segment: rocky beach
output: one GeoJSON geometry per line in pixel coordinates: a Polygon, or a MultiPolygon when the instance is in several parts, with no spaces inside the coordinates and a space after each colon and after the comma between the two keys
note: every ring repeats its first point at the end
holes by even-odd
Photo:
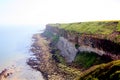
{"type": "Polygon", "coordinates": [[[69,80],[71,79],[67,79],[65,75],[65,73],[61,72],[54,60],[52,58],[52,54],[50,52],[49,41],[47,40],[39,34],[36,34],[33,36],[34,42],[32,46],[31,50],[36,57],[36,59],[30,58],[28,62],[28,63],[31,67],[40,71],[40,73],[41,71],[43,75],[45,79],[46,80],[69,80]]]}

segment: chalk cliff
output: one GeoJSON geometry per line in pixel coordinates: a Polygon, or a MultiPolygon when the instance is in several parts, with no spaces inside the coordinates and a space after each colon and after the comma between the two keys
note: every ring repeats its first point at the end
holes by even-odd
{"type": "Polygon", "coordinates": [[[120,55],[120,21],[112,21],[108,22],[102,21],[100,22],[82,22],[78,23],[60,24],[50,24],[46,25],[46,28],[43,34],[42,32],[42,35],[48,39],[46,40],[50,40],[50,45],[52,48],[51,52],[53,56],[53,58],[57,59],[57,67],[65,73],[70,74],[70,76],[74,76],[74,79],[75,80],[115,80],[119,80],[120,78],[120,55]],[[68,64],[64,64],[64,58],[66,63],[68,64]],[[104,62],[104,59],[105,60],[107,61],[104,62]],[[85,69],[83,68],[86,67],[85,69]],[[76,69],[78,70],[73,70],[76,69]]]}
{"type": "MultiPolygon", "coordinates": [[[[77,51],[82,51],[80,52],[85,51],[94,52],[99,55],[102,56],[106,56],[112,59],[112,60],[116,60],[120,59],[120,49],[119,38],[117,43],[113,41],[115,40],[110,38],[115,38],[116,34],[118,36],[120,33],[119,31],[115,31],[111,33],[106,35],[102,34],[89,34],[83,33],[81,34],[77,32],[73,32],[68,30],[63,29],[65,28],[60,28],[60,24],[57,24],[53,26],[53,25],[48,24],[47,26],[46,24],[46,29],[44,33],[44,34],[47,33],[59,36],[60,37],[58,43],[57,47],[61,50],[61,55],[62,55],[66,58],[68,62],[71,62],[75,59],[73,59],[76,54],[77,51]],[[75,49],[75,45],[79,45],[78,49],[77,50],[75,49]]],[[[115,25],[112,26],[116,27],[115,25]]]]}

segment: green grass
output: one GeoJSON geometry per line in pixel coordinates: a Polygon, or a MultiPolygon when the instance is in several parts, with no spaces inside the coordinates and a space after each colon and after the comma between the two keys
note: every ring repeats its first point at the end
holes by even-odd
{"type": "Polygon", "coordinates": [[[53,35],[52,38],[52,42],[50,42],[56,44],[58,41],[59,40],[59,36],[57,35],[53,35]]]}
{"type": "Polygon", "coordinates": [[[59,63],[66,64],[65,59],[60,55],[60,51],[56,48],[56,45],[59,40],[59,36],[57,35],[53,35],[53,33],[51,33],[47,34],[51,36],[51,40],[50,47],[51,45],[52,56],[55,61],[59,63]]]}
{"type": "Polygon", "coordinates": [[[54,54],[53,52],[52,58],[53,57],[56,62],[66,65],[65,59],[61,56],[59,51],[57,49],[54,54]]]}
{"type": "Polygon", "coordinates": [[[120,37],[119,36],[120,34],[114,34],[119,31],[120,33],[120,20],[115,20],[117,21],[103,21],[89,22],[84,22],[72,23],[68,23],[54,24],[48,24],[49,26],[54,27],[59,27],[57,28],[62,29],[67,30],[65,31],[71,34],[76,34],[80,36],[81,35],[85,34],[92,35],[96,37],[98,36],[96,35],[102,36],[98,38],[100,38],[110,40],[116,43],[120,44],[120,37]]]}
{"type": "Polygon", "coordinates": [[[103,21],[99,22],[87,22],[73,23],[59,24],[49,24],[54,27],[58,27],[64,29],[68,31],[81,33],[92,34],[109,34],[116,30],[116,31],[120,31],[120,21],[103,21]]]}
{"type": "Polygon", "coordinates": [[[81,72],[81,71],[75,68],[69,67],[60,63],[59,62],[58,66],[60,69],[62,71],[68,74],[71,74],[79,76],[81,72]]]}
{"type": "Polygon", "coordinates": [[[78,53],[77,54],[75,58],[73,63],[75,63],[75,65],[84,67],[85,68],[91,67],[92,66],[96,64],[99,64],[104,61],[100,60],[100,57],[96,54],[92,52],[80,52],[78,53]]]}
{"type": "Polygon", "coordinates": [[[117,31],[120,31],[120,21],[117,25],[117,31]]]}
{"type": "Polygon", "coordinates": [[[102,64],[94,66],[87,70],[82,73],[81,74],[78,78],[77,80],[95,80],[93,79],[98,80],[120,80],[120,60],[115,60],[117,61],[113,61],[105,64],[102,64]]]}

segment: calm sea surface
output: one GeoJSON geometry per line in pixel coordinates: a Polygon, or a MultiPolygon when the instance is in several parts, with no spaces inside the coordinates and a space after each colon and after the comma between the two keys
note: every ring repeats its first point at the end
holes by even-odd
{"type": "MultiPolygon", "coordinates": [[[[19,67],[19,72],[12,76],[15,77],[23,77],[16,80],[43,80],[41,75],[41,77],[40,77],[41,73],[34,70],[29,67],[26,63],[26,59],[30,57],[30,55],[29,50],[32,43],[32,38],[31,40],[32,35],[39,32],[40,33],[42,29],[43,31],[45,27],[43,26],[40,27],[36,26],[0,26],[0,73],[3,69],[7,68],[11,67],[11,66],[16,68],[17,71],[19,67]],[[28,76],[28,73],[32,73],[30,74],[28,76]],[[39,76],[40,78],[38,78],[39,76]]],[[[9,79],[9,80],[13,80],[11,79],[13,78],[9,79]]]]}

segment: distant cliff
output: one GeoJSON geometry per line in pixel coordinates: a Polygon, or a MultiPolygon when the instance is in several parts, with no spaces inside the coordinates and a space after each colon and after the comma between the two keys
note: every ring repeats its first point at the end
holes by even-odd
{"type": "MultiPolygon", "coordinates": [[[[60,38],[59,44],[60,44],[60,41],[62,45],[61,46],[59,45],[58,47],[60,48],[63,48],[63,49],[59,49],[62,50],[61,53],[64,56],[66,55],[67,60],[69,61],[68,58],[70,58],[70,57],[74,57],[76,54],[77,51],[74,49],[75,47],[72,46],[72,45],[76,46],[75,45],[78,45],[79,46],[77,50],[79,50],[79,51],[89,51],[89,52],[95,52],[97,54],[101,56],[106,56],[112,59],[112,60],[117,60],[117,59],[120,59],[120,31],[119,31],[119,28],[120,28],[119,24],[120,24],[120,22],[119,21],[114,21],[113,22],[111,21],[111,22],[96,22],[97,24],[95,24],[95,22],[89,22],[89,23],[86,22],[86,23],[85,22],[84,23],[74,23],[73,24],[71,23],[71,24],[48,24],[48,25],[46,25],[46,29],[44,33],[48,33],[51,34],[52,33],[53,35],[56,35],[62,38],[60,38]],[[90,28],[92,30],[91,28],[96,29],[97,27],[100,27],[98,30],[95,31],[93,30],[95,32],[89,31],[90,28]],[[68,41],[68,42],[71,42],[72,45],[69,45],[67,46],[67,43],[66,43],[68,41]],[[66,51],[64,51],[64,54],[63,54],[63,50],[66,48],[68,51],[66,52],[66,51]],[[70,51],[67,48],[71,48],[70,50],[72,50],[73,49],[74,52],[70,51]],[[79,27],[83,27],[84,29],[80,28],[81,30],[78,30],[79,29],[79,27]],[[68,53],[70,53],[69,55],[71,55],[71,56],[67,57],[68,53]],[[84,27],[87,27],[87,29],[85,28],[84,27]],[[66,45],[65,47],[63,45],[66,45]],[[88,26],[90,26],[89,28],[88,26]],[[84,30],[84,29],[86,29],[86,30],[84,30]],[[105,28],[106,30],[104,30],[105,28]],[[62,44],[62,42],[64,43],[62,44]],[[70,46],[72,46],[72,48],[70,46]],[[83,30],[84,30],[84,33],[83,30]],[[71,27],[69,28],[69,27],[71,27]],[[86,26],[87,25],[87,26],[86,26]],[[102,26],[102,27],[101,27],[102,26]],[[77,28],[78,28],[78,29],[77,28]],[[103,30],[102,30],[103,29],[103,30]],[[79,32],[78,32],[79,31],[79,32]],[[86,32],[85,31],[86,31],[86,32]],[[106,31],[106,32],[105,32],[106,31]]],[[[71,58],[72,60],[69,60],[72,61],[73,59],[71,58]]]]}

